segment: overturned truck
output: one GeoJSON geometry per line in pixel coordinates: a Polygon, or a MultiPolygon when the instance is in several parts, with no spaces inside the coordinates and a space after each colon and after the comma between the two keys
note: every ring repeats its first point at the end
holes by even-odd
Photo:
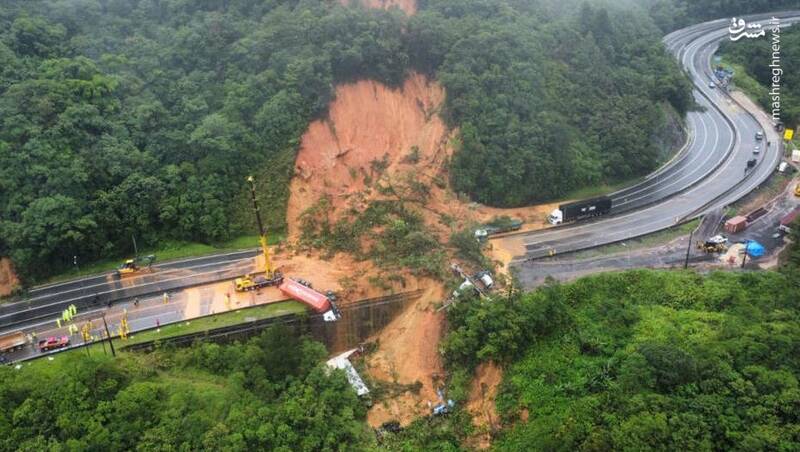
{"type": "Polygon", "coordinates": [[[334,301],[330,297],[323,294],[290,278],[286,278],[278,287],[285,295],[306,305],[319,314],[323,314],[323,319],[330,322],[338,320],[341,316],[340,312],[334,301]]]}

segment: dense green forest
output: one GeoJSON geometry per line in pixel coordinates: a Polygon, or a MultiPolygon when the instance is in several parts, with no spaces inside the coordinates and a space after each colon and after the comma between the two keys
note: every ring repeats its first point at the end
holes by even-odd
{"type": "MultiPolygon", "coordinates": [[[[780,34],[780,68],[772,68],[773,63],[772,34],[771,27],[768,27],[766,37],[759,39],[749,39],[732,42],[725,42],[720,47],[720,53],[724,55],[727,60],[744,68],[748,75],[754,78],[761,86],[748,87],[747,93],[760,103],[767,112],[772,112],[772,104],[773,100],[770,94],[773,82],[773,76],[780,76],[780,87],[781,119],[783,123],[790,127],[796,127],[800,121],[800,28],[794,27],[783,28],[780,34]]],[[[733,83],[737,84],[737,78],[734,73],[733,83]]]]}
{"type": "Polygon", "coordinates": [[[320,365],[327,353],[322,345],[275,327],[241,345],[198,344],[188,349],[160,350],[150,354],[124,353],[116,360],[95,351],[91,357],[75,352],[19,369],[0,365],[0,450],[404,450],[464,450],[475,431],[465,407],[473,369],[478,363],[492,360],[506,369],[496,402],[500,417],[493,447],[498,450],[796,450],[800,428],[800,247],[792,247],[782,271],[698,274],[691,271],[632,271],[591,276],[566,285],[552,284],[529,293],[460,302],[448,310],[449,331],[441,346],[449,372],[448,396],[456,401],[456,410],[447,416],[420,418],[398,433],[387,434],[379,441],[365,424],[366,403],[358,399],[342,373],[329,373],[320,365]]]}
{"type": "Polygon", "coordinates": [[[252,221],[245,201],[244,176],[256,172],[269,227],[282,228],[297,139],[312,118],[322,114],[331,98],[333,83],[367,77],[393,84],[401,80],[409,62],[403,50],[400,13],[371,13],[338,7],[320,1],[282,2],[256,0],[232,2],[57,0],[13,0],[0,5],[0,229],[0,255],[9,254],[23,277],[37,277],[67,265],[75,254],[80,261],[132,252],[132,234],[142,246],[168,239],[208,242],[226,239],[252,221]]]}
{"type": "Polygon", "coordinates": [[[479,201],[499,205],[518,205],[552,198],[575,188],[642,174],[658,163],[646,131],[664,123],[668,104],[681,113],[689,106],[689,84],[659,44],[659,35],[651,20],[638,8],[581,6],[582,2],[458,0],[421,1],[419,14],[409,18],[399,12],[340,7],[336,2],[313,0],[294,1],[72,0],[9,0],[0,6],[0,255],[11,256],[20,274],[29,282],[70,265],[73,255],[81,262],[131,253],[133,235],[143,247],[169,240],[216,242],[253,229],[246,206],[244,175],[255,173],[270,228],[283,229],[288,186],[299,138],[311,119],[324,115],[335,84],[367,77],[396,86],[409,70],[421,70],[439,79],[449,91],[443,114],[451,125],[461,129],[461,149],[452,163],[453,186],[479,201]]]}
{"type": "Polygon", "coordinates": [[[44,451],[91,450],[95,451],[168,450],[250,451],[255,450],[356,450],[374,438],[364,422],[366,410],[341,371],[331,372],[321,363],[327,353],[321,344],[298,338],[279,328],[270,330],[244,344],[228,345],[205,344],[186,349],[142,355],[126,354],[114,361],[109,355],[88,357],[81,353],[59,356],[55,362],[41,361],[36,367],[19,370],[6,366],[0,366],[0,451],[44,451]]]}
{"type": "MultiPolygon", "coordinates": [[[[567,285],[554,284],[521,296],[460,304],[449,312],[450,333],[442,346],[452,369],[467,376],[477,363],[490,360],[506,367],[496,404],[504,427],[494,445],[497,450],[796,450],[800,445],[800,359],[800,247],[795,246],[781,272],[713,273],[705,277],[695,273],[640,270],[587,277],[567,285]]],[[[448,437],[417,435],[423,441],[453,443],[448,437]]]]}
{"type": "Polygon", "coordinates": [[[557,198],[576,188],[629,179],[649,172],[659,164],[659,151],[652,138],[666,122],[667,104],[682,114],[691,106],[690,84],[660,43],[661,33],[640,9],[600,8],[563,1],[564,8],[575,12],[548,14],[525,2],[512,2],[516,7],[500,2],[485,2],[482,8],[455,7],[452,2],[428,2],[430,13],[419,13],[419,21],[437,14],[444,16],[448,29],[464,31],[443,58],[438,74],[448,93],[445,114],[451,125],[460,127],[462,146],[452,161],[451,182],[455,190],[466,193],[479,202],[502,206],[518,206],[557,198]]]}

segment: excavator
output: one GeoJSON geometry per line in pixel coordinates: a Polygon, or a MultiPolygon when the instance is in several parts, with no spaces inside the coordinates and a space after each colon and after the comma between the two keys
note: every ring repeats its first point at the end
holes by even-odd
{"type": "Polygon", "coordinates": [[[257,290],[264,287],[277,286],[283,282],[284,278],[282,273],[272,267],[265,230],[261,219],[256,194],[255,182],[253,177],[249,176],[247,180],[250,184],[251,196],[258,226],[259,230],[259,240],[261,248],[265,261],[265,269],[264,273],[250,274],[235,279],[234,284],[236,292],[247,292],[257,290]]]}
{"type": "Polygon", "coordinates": [[[728,244],[728,238],[725,236],[720,234],[710,238],[704,241],[700,241],[697,243],[698,249],[706,253],[715,253],[719,254],[724,253],[728,250],[727,242],[728,244]]]}
{"type": "Polygon", "coordinates": [[[144,257],[137,257],[133,259],[128,259],[119,266],[115,271],[115,276],[118,278],[136,273],[146,269],[150,270],[156,259],[155,255],[149,255],[144,257]]]}

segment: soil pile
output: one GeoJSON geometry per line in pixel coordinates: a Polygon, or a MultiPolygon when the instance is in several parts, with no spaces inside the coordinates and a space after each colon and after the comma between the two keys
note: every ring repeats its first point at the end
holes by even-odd
{"type": "Polygon", "coordinates": [[[330,105],[328,118],[312,122],[302,139],[296,162],[287,215],[290,237],[298,237],[298,216],[325,195],[331,199],[330,219],[335,222],[348,207],[359,209],[371,198],[378,197],[372,186],[378,176],[393,177],[416,168],[434,176],[442,169],[450,151],[447,141],[450,136],[445,125],[435,112],[444,98],[444,90],[418,73],[407,78],[401,89],[393,89],[373,81],[362,81],[337,87],[335,101],[330,105]]]}
{"type": "Polygon", "coordinates": [[[444,291],[438,284],[431,282],[427,290],[416,304],[409,307],[389,324],[374,340],[378,345],[377,351],[370,355],[366,361],[367,372],[381,393],[368,413],[368,423],[375,428],[388,421],[397,420],[404,426],[409,424],[414,418],[431,414],[431,406],[441,403],[437,392],[444,379],[441,356],[438,350],[438,343],[444,327],[444,316],[442,312],[436,312],[435,305],[443,299],[444,291]]]}
{"type": "Polygon", "coordinates": [[[10,295],[19,285],[19,280],[14,270],[10,259],[4,257],[0,259],[0,297],[10,295]]]}
{"type": "Polygon", "coordinates": [[[484,450],[490,446],[493,431],[499,428],[500,422],[496,409],[495,402],[499,385],[502,380],[502,368],[491,362],[486,362],[479,365],[475,372],[474,378],[471,385],[467,408],[472,416],[473,423],[477,428],[476,434],[469,440],[471,447],[484,450]]]}
{"type": "Polygon", "coordinates": [[[525,229],[537,229],[544,225],[543,219],[552,206],[537,206],[515,209],[499,209],[482,206],[452,192],[448,185],[447,163],[453,151],[452,141],[457,131],[448,130],[438,113],[445,98],[443,87],[422,75],[412,73],[400,88],[393,89],[371,80],[337,86],[335,100],[330,104],[328,117],[312,123],[302,138],[296,161],[287,214],[290,239],[295,240],[300,236],[300,215],[324,196],[330,200],[329,218],[333,223],[352,209],[362,211],[369,201],[382,197],[376,188],[378,184],[404,185],[412,181],[430,188],[430,195],[422,210],[427,224],[446,242],[452,228],[458,228],[469,222],[490,221],[494,216],[507,215],[525,220],[525,229]],[[444,224],[444,218],[452,220],[450,227],[444,224]]]}

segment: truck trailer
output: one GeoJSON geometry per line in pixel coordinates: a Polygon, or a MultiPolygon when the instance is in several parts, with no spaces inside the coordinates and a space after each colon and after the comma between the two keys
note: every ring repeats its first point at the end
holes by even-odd
{"type": "Polygon", "coordinates": [[[293,299],[305,304],[317,313],[322,314],[325,321],[335,321],[339,319],[340,315],[336,306],[329,296],[324,295],[311,288],[296,281],[290,278],[286,278],[278,287],[284,294],[293,299]]]}
{"type": "Polygon", "coordinates": [[[548,217],[548,222],[554,225],[588,218],[608,214],[612,207],[612,199],[606,196],[595,198],[560,205],[557,209],[553,210],[548,217]]]}
{"type": "Polygon", "coordinates": [[[9,333],[0,336],[0,353],[4,353],[16,351],[22,349],[27,343],[25,335],[22,331],[18,331],[9,333]]]}

